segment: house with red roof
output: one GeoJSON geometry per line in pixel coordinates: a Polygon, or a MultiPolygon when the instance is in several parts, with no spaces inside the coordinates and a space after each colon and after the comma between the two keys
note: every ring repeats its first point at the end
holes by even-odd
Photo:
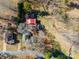
{"type": "Polygon", "coordinates": [[[36,19],[34,18],[29,18],[27,19],[26,20],[26,24],[31,25],[36,25],[36,19]]]}

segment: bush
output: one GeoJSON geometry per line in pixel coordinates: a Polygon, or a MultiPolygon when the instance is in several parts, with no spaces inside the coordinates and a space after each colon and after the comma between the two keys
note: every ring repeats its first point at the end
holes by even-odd
{"type": "Polygon", "coordinates": [[[45,58],[46,59],[50,59],[52,55],[51,51],[47,50],[44,52],[45,58]]]}

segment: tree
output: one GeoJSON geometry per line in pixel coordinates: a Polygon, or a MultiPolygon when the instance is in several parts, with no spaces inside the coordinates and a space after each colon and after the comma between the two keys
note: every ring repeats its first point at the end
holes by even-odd
{"type": "Polygon", "coordinates": [[[28,0],[26,0],[24,3],[24,8],[26,13],[30,12],[31,10],[31,6],[28,0]]]}
{"type": "Polygon", "coordinates": [[[23,2],[19,2],[18,5],[18,17],[21,18],[22,18],[23,14],[23,10],[24,12],[23,7],[23,2]]]}
{"type": "Polygon", "coordinates": [[[46,59],[50,59],[52,54],[51,55],[51,51],[47,50],[44,52],[45,58],[46,59]]]}

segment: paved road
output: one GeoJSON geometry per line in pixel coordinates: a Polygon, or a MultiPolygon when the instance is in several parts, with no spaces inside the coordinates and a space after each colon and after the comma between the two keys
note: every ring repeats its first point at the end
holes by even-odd
{"type": "Polygon", "coordinates": [[[25,50],[23,51],[20,50],[16,51],[0,51],[0,54],[4,54],[17,55],[31,55],[35,57],[37,56],[41,56],[44,57],[44,54],[40,52],[36,51],[29,50],[25,50]]]}

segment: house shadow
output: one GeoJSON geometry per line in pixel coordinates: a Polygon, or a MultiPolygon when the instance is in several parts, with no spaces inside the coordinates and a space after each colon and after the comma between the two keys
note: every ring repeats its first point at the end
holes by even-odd
{"type": "Polygon", "coordinates": [[[14,32],[13,37],[15,39],[15,43],[13,44],[18,44],[20,42],[17,37],[18,37],[17,33],[18,34],[16,29],[14,29],[15,34],[14,32]]]}
{"type": "Polygon", "coordinates": [[[12,28],[9,28],[7,29],[12,31],[13,40],[16,42],[12,43],[12,45],[15,45],[19,43],[19,41],[17,37],[18,32],[17,32],[16,28],[10,27],[12,28]]]}
{"type": "Polygon", "coordinates": [[[18,44],[20,42],[17,38],[17,34],[14,33],[13,35],[14,37],[13,38],[15,39],[15,43],[13,44],[18,44]]]}

